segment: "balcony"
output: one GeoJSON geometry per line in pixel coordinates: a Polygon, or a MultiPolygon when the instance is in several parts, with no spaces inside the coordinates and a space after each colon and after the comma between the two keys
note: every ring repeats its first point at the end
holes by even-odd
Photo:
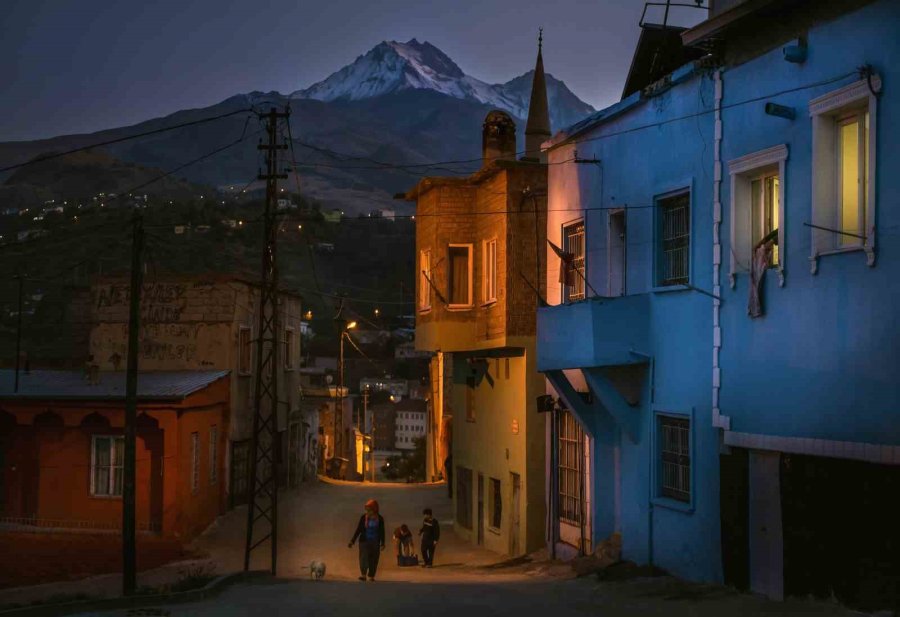
{"type": "Polygon", "coordinates": [[[649,351],[650,303],[648,293],[612,298],[591,298],[580,302],[546,307],[538,309],[537,328],[537,367],[540,372],[568,369],[647,363],[649,351]]]}

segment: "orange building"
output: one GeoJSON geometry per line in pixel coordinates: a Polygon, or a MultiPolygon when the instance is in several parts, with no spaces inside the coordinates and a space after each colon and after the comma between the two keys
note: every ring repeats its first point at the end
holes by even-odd
{"type": "MultiPolygon", "coordinates": [[[[0,520],[7,528],[30,527],[112,529],[121,527],[124,448],[124,414],[125,372],[110,372],[90,378],[78,371],[34,371],[19,376],[19,388],[14,392],[14,371],[0,371],[0,520]]],[[[171,371],[139,374],[136,455],[136,513],[138,529],[187,540],[201,532],[222,512],[224,504],[224,457],[228,434],[230,382],[228,371],[171,371]]]]}

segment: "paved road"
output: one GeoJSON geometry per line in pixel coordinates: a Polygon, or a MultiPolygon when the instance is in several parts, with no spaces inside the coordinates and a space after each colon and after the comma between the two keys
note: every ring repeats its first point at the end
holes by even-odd
{"type": "MultiPolygon", "coordinates": [[[[451,575],[455,580],[477,580],[478,573],[472,571],[472,567],[500,561],[500,556],[464,543],[457,539],[451,529],[451,504],[444,485],[366,484],[336,484],[320,483],[305,487],[298,493],[287,493],[281,501],[279,510],[280,520],[278,573],[280,577],[309,577],[309,562],[320,559],[326,563],[328,580],[355,580],[358,575],[358,549],[347,547],[366,500],[373,497],[378,501],[387,526],[388,545],[380,561],[378,578],[387,581],[420,581],[444,579],[451,575]],[[397,568],[390,539],[391,531],[402,523],[408,524],[415,536],[421,526],[422,509],[429,506],[442,524],[443,535],[437,549],[436,568],[426,571],[420,568],[397,568]]],[[[221,573],[242,570],[246,519],[246,510],[241,509],[222,518],[219,524],[196,542],[196,548],[209,553],[221,573]]],[[[267,543],[254,551],[252,569],[268,569],[269,547],[267,543]]]]}
{"type": "MultiPolygon", "coordinates": [[[[497,567],[500,557],[458,541],[447,524],[439,549],[436,569],[398,568],[388,552],[376,582],[358,582],[357,552],[346,547],[366,498],[377,498],[390,528],[404,522],[412,527],[420,519],[422,507],[431,506],[440,521],[452,519],[445,486],[374,486],[318,484],[283,499],[280,510],[282,526],[279,574],[282,580],[235,586],[206,602],[162,607],[154,612],[119,611],[85,614],[79,617],[129,617],[140,614],[168,615],[172,617],[307,616],[327,615],[337,617],[384,616],[468,617],[545,614],[561,617],[596,615],[607,617],[643,616],[688,617],[822,615],[846,617],[853,614],[835,605],[794,602],[778,604],[711,586],[691,585],[667,577],[602,584],[592,577],[572,580],[569,567],[540,564],[497,567]],[[309,580],[308,563],[313,559],[325,559],[328,571],[324,581],[309,580]]],[[[244,512],[237,511],[224,518],[218,526],[199,540],[198,546],[210,552],[222,572],[238,569],[242,562],[244,512]]],[[[260,552],[253,567],[263,567],[266,554],[260,552]]]]}

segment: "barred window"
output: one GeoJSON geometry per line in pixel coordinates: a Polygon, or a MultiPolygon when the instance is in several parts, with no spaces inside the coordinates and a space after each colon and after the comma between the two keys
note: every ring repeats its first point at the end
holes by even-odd
{"type": "Polygon", "coordinates": [[[193,432],[191,435],[191,490],[195,493],[198,491],[200,482],[200,441],[198,432],[193,432]]]}
{"type": "Polygon", "coordinates": [[[567,410],[563,410],[557,415],[558,427],[558,445],[559,449],[558,468],[559,479],[558,492],[558,511],[560,519],[575,525],[580,524],[583,510],[580,482],[583,466],[582,450],[585,439],[584,432],[572,413],[567,410]]]}
{"type": "Polygon", "coordinates": [[[666,497],[690,503],[691,491],[690,428],[690,420],[683,418],[660,415],[658,419],[658,439],[660,459],[660,471],[659,486],[660,496],[666,497]]]}
{"type": "Polygon", "coordinates": [[[571,277],[567,277],[569,284],[564,286],[564,301],[570,301],[581,300],[585,298],[585,229],[584,222],[581,221],[564,227],[564,251],[573,255],[571,277]]]}
{"type": "Polygon", "coordinates": [[[684,285],[689,283],[690,231],[690,192],[685,192],[658,201],[660,227],[659,240],[659,267],[657,282],[658,286],[684,285]]]}

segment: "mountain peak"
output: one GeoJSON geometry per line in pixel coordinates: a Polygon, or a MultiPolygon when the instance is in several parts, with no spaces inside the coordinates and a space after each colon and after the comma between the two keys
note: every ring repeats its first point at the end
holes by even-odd
{"type": "MultiPolygon", "coordinates": [[[[312,99],[327,101],[347,100],[351,101],[364,100],[406,90],[432,90],[454,98],[473,101],[505,110],[520,118],[526,118],[530,97],[530,79],[533,69],[505,84],[489,84],[466,74],[451,58],[431,43],[413,38],[406,42],[383,41],[348,65],[321,81],[305,89],[294,92],[290,98],[312,99]]],[[[553,127],[561,128],[581,119],[594,111],[592,107],[579,99],[561,82],[547,74],[548,93],[553,127]],[[566,110],[556,109],[557,103],[565,103],[566,110]]]]}

